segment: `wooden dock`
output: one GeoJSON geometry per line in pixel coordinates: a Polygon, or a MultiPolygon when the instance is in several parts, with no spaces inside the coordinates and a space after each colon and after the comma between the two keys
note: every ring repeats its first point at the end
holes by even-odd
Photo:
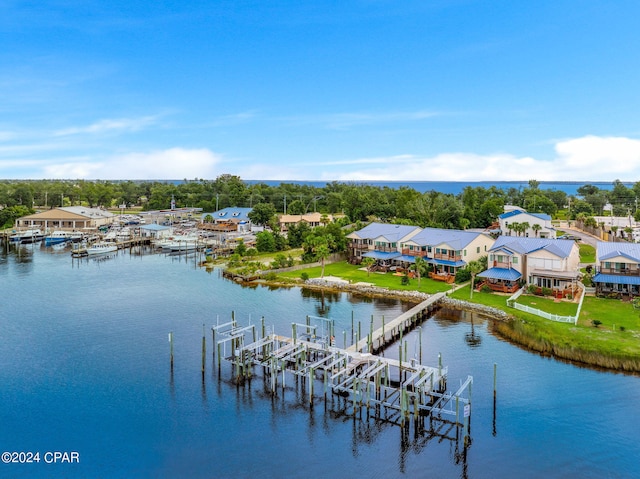
{"type": "MultiPolygon", "coordinates": [[[[287,382],[307,384],[308,403],[310,407],[323,397],[326,405],[336,397],[348,405],[351,415],[365,410],[367,414],[404,427],[409,421],[422,428],[426,417],[431,422],[437,419],[446,431],[455,430],[455,441],[463,434],[465,448],[469,440],[469,421],[473,378],[469,376],[455,392],[446,392],[447,371],[440,359],[437,366],[422,365],[415,359],[407,360],[402,358],[402,340],[399,359],[387,358],[358,350],[374,345],[383,349],[402,337],[402,333],[422,321],[435,307],[442,295],[435,295],[348,348],[339,348],[332,345],[333,327],[327,328],[327,335],[317,334],[317,327],[309,324],[292,324],[292,337],[265,333],[264,318],[262,322],[261,339],[256,339],[256,325],[240,327],[233,318],[230,322],[212,327],[215,360],[220,376],[223,360],[231,364],[233,380],[239,385],[249,381],[261,370],[268,389],[276,396],[279,389],[286,390],[287,382]],[[308,333],[298,335],[299,329],[308,333]],[[294,382],[289,377],[297,378],[294,382]]],[[[203,345],[203,378],[204,374],[204,349],[203,345]]]]}
{"type": "Polygon", "coordinates": [[[410,309],[385,325],[384,318],[383,323],[379,329],[370,332],[367,337],[361,338],[353,345],[346,349],[350,351],[365,351],[374,353],[385,349],[389,343],[395,341],[402,336],[403,333],[412,329],[425,320],[438,305],[439,301],[445,296],[445,293],[438,293],[433,295],[426,300],[410,309]]]}

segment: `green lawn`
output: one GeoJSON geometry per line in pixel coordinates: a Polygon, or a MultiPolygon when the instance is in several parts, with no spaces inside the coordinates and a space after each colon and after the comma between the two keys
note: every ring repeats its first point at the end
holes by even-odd
{"type": "MultiPolygon", "coordinates": [[[[376,286],[397,290],[406,291],[417,291],[430,294],[450,290],[451,286],[445,283],[432,280],[428,278],[421,278],[420,285],[417,279],[411,279],[408,285],[402,285],[402,276],[396,276],[391,273],[377,273],[373,272],[369,274],[365,271],[362,271],[360,266],[352,265],[345,261],[335,263],[325,264],[324,276],[334,276],[354,283],[363,282],[370,283],[376,286]]],[[[307,269],[296,271],[281,273],[277,276],[288,279],[299,279],[303,271],[308,274],[309,278],[320,278],[322,267],[313,267],[307,269]]]]}
{"type": "Polygon", "coordinates": [[[574,316],[577,312],[578,304],[573,302],[563,301],[556,302],[552,299],[533,295],[522,295],[518,298],[517,302],[524,305],[544,311],[551,314],[555,314],[565,316],[574,316]]]}
{"type": "Polygon", "coordinates": [[[596,259],[595,257],[596,253],[595,248],[588,244],[581,243],[579,246],[580,262],[583,263],[595,263],[596,259]]]}
{"type": "MultiPolygon", "coordinates": [[[[640,310],[635,310],[631,304],[617,300],[585,297],[578,324],[555,322],[508,307],[505,303],[509,296],[492,293],[474,292],[471,300],[469,285],[450,293],[452,298],[469,301],[503,310],[519,320],[509,324],[498,322],[496,328],[516,342],[545,353],[614,369],[640,371],[640,310]],[[591,321],[595,319],[602,323],[597,327],[591,321]]],[[[415,290],[431,294],[452,289],[450,285],[428,279],[422,279],[420,286],[415,278],[407,285],[401,285],[401,277],[389,274],[368,273],[344,261],[325,265],[325,276],[336,276],[354,283],[365,282],[394,290],[415,290]]],[[[561,315],[574,315],[577,310],[577,303],[557,301],[543,297],[524,295],[517,301],[545,311],[561,315]]],[[[320,277],[321,267],[312,268],[280,274],[280,278],[299,279],[303,270],[312,278],[320,277]]]]}

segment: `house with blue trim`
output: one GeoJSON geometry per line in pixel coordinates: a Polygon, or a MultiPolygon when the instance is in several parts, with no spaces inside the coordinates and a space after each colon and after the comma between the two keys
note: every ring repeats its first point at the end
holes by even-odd
{"type": "Polygon", "coordinates": [[[240,207],[228,207],[211,213],[202,213],[201,218],[202,223],[201,228],[216,231],[230,231],[247,232],[251,230],[251,221],[248,215],[254,208],[240,207]],[[212,219],[213,223],[207,223],[207,222],[209,215],[212,219]],[[211,227],[206,227],[207,224],[211,227]]]}
{"type": "Polygon", "coordinates": [[[434,228],[422,228],[414,226],[372,223],[365,227],[347,236],[350,241],[348,249],[350,262],[358,264],[366,257],[374,258],[381,266],[398,266],[409,267],[419,257],[432,266],[433,270],[430,274],[432,278],[452,282],[459,268],[466,266],[469,261],[476,260],[485,255],[493,243],[493,238],[487,233],[434,228]]]}
{"type": "Polygon", "coordinates": [[[640,295],[640,244],[621,242],[598,242],[596,248],[596,273],[592,279],[596,289],[596,295],[618,297],[632,297],[640,295]]]}
{"type": "Polygon", "coordinates": [[[346,237],[349,241],[348,248],[348,261],[354,264],[360,264],[363,258],[367,257],[371,257],[383,265],[391,266],[392,259],[396,263],[412,259],[414,257],[404,258],[398,246],[403,242],[407,241],[420,232],[421,228],[414,226],[390,224],[378,223],[374,222],[357,231],[353,232],[346,237]]]}
{"type": "Polygon", "coordinates": [[[415,262],[415,257],[421,257],[434,268],[429,275],[434,279],[442,280],[450,282],[454,280],[457,270],[464,267],[471,261],[476,261],[487,254],[495,240],[488,233],[459,230],[434,228],[424,228],[410,238],[405,240],[400,243],[402,255],[411,258],[411,262],[415,262]]]}
{"type": "Polygon", "coordinates": [[[521,284],[532,285],[553,290],[557,296],[574,294],[580,277],[579,266],[579,248],[575,241],[558,239],[499,236],[488,252],[488,269],[477,276],[486,280],[477,287],[489,286],[492,290],[509,293],[515,292],[521,284]]]}
{"type": "Polygon", "coordinates": [[[525,237],[552,238],[556,238],[556,231],[551,222],[552,219],[550,215],[539,213],[530,213],[523,209],[518,207],[505,205],[505,212],[497,217],[500,225],[501,234],[507,236],[518,236],[521,234],[525,237]],[[522,233],[518,233],[513,229],[515,223],[526,223],[530,226],[522,233]],[[539,225],[535,227],[532,225],[539,225]]]}

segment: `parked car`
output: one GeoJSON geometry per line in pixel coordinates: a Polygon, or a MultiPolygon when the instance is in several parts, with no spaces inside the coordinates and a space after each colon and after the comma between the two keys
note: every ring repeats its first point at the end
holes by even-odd
{"type": "Polygon", "coordinates": [[[557,239],[561,239],[570,240],[580,241],[581,238],[577,236],[569,234],[558,236],[557,239]]]}

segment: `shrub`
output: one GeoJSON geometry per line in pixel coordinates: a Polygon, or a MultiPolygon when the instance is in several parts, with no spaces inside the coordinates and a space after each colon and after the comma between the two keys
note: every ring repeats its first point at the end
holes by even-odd
{"type": "Polygon", "coordinates": [[[545,296],[550,296],[552,294],[552,290],[550,288],[544,287],[542,289],[542,295],[545,296]]]}
{"type": "Polygon", "coordinates": [[[307,281],[309,278],[309,276],[307,272],[302,272],[300,276],[303,281],[307,281]]]}
{"type": "Polygon", "coordinates": [[[462,283],[470,280],[471,278],[471,273],[468,268],[461,268],[457,270],[455,277],[455,282],[458,283],[462,283]]]}
{"type": "Polygon", "coordinates": [[[403,275],[401,278],[401,284],[404,285],[408,285],[410,282],[408,275],[403,275]]]}
{"type": "Polygon", "coordinates": [[[597,319],[593,319],[591,322],[594,327],[599,328],[597,327],[603,323],[601,321],[597,319]]]}
{"type": "Polygon", "coordinates": [[[492,291],[490,287],[491,286],[486,285],[483,285],[480,291],[483,293],[491,293],[492,291]]]}

